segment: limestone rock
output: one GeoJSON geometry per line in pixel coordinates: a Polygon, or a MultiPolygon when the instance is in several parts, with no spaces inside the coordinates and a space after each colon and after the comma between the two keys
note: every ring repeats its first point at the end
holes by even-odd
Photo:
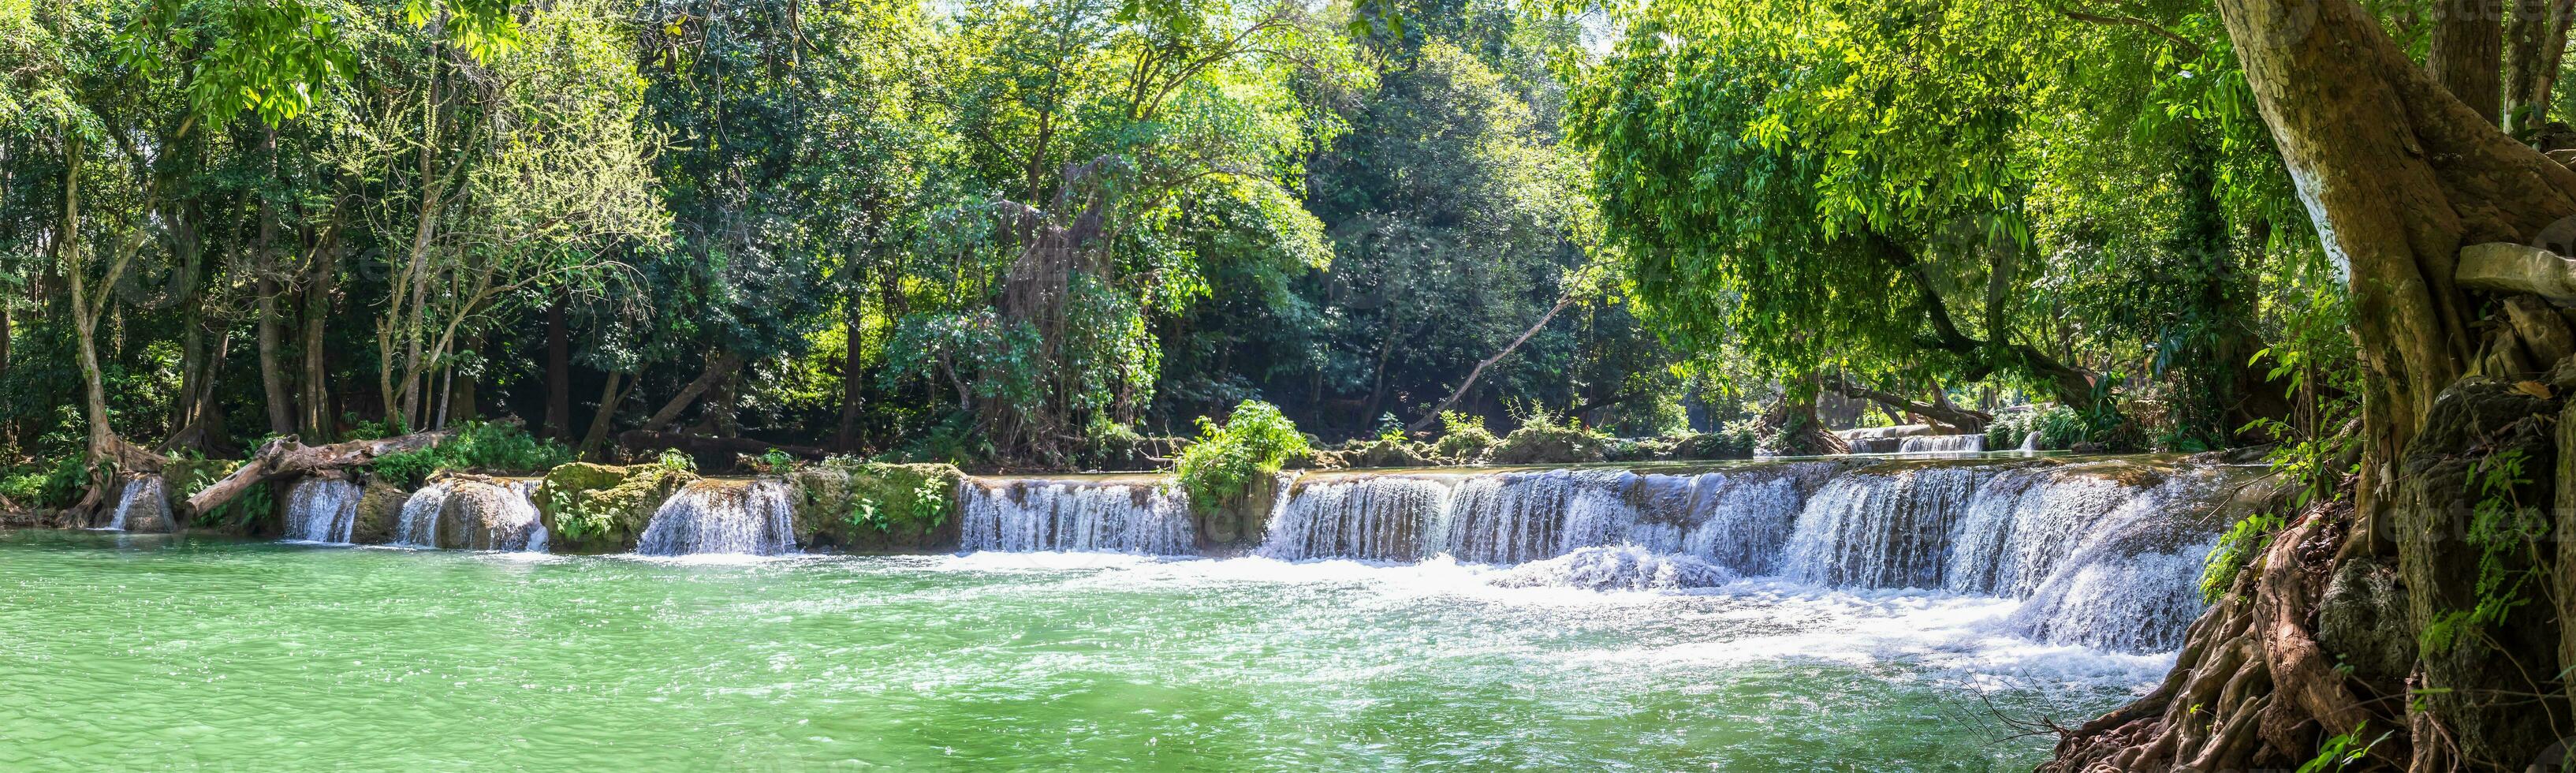
{"type": "Polygon", "coordinates": [[[2564,318],[2537,297],[2530,295],[2515,295],[2505,299],[2505,311],[2515,333],[2536,364],[2545,367],[2576,354],[2576,334],[2572,334],[2564,318]]]}
{"type": "MultiPolygon", "coordinates": [[[[176,531],[176,524],[170,510],[163,479],[154,477],[128,479],[119,493],[119,500],[116,508],[124,512],[123,530],[133,533],[164,533],[176,531]]],[[[111,513],[104,517],[111,518],[115,515],[111,513]]]]}
{"type": "Polygon", "coordinates": [[[956,549],[960,541],[959,514],[956,492],[964,473],[954,466],[943,464],[900,464],[835,460],[799,468],[787,475],[798,543],[811,547],[867,552],[938,552],[956,549]]]}
{"type": "MultiPolygon", "coordinates": [[[[2520,604],[2495,623],[2469,622],[2464,612],[2479,607],[2482,561],[2494,560],[2506,575],[2529,569],[2532,551],[2510,548],[2489,554],[2473,538],[2480,503],[2492,498],[2542,512],[2555,501],[2558,403],[2524,392],[2508,381],[2466,377],[2443,390],[2417,435],[2409,443],[2397,477],[2398,494],[2389,528],[2398,545],[2397,580],[2404,586],[2409,630],[2418,633],[2417,671],[2424,683],[2449,688],[2421,696],[2432,715],[2442,717],[2461,756],[2467,759],[2526,759],[2557,738],[2544,712],[2484,696],[2537,692],[2533,681],[2522,674],[2559,674],[2553,607],[2545,602],[2520,604]],[[2499,496],[2481,490],[2484,465],[2518,457],[2524,482],[2499,496]],[[2510,661],[2521,668],[2497,668],[2510,661]]],[[[2543,591],[2536,587],[2521,590],[2536,600],[2543,591]]]]}
{"type": "Polygon", "coordinates": [[[2319,603],[2317,641],[2352,667],[2355,678],[2382,687],[2401,684],[2415,661],[2415,638],[2408,624],[2408,605],[2405,588],[2399,584],[2395,569],[2369,557],[2356,557],[2338,566],[2319,603]]]}
{"type": "Polygon", "coordinates": [[[2501,292],[2533,293],[2562,306],[2576,305],[2576,261],[2540,248],[2510,243],[2485,243],[2463,248],[2455,273],[2455,280],[2464,288],[2501,292]]]}
{"type": "Polygon", "coordinates": [[[688,470],[656,464],[621,467],[576,462],[550,470],[532,498],[550,535],[550,551],[561,553],[598,553],[631,551],[659,506],[683,486],[700,478],[688,470]]]}
{"type": "Polygon", "coordinates": [[[352,528],[351,540],[356,545],[384,544],[393,541],[402,508],[409,496],[405,491],[379,477],[371,475],[366,478],[352,528]]]}

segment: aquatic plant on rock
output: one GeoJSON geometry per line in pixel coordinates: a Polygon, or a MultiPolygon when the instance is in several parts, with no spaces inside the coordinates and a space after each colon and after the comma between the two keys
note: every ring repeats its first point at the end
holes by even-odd
{"type": "Polygon", "coordinates": [[[606,553],[632,550],[655,512],[665,500],[700,476],[680,464],[658,463],[621,467],[584,463],[562,465],[548,472],[534,497],[542,523],[550,534],[550,548],[557,553],[606,553]]]}
{"type": "Polygon", "coordinates": [[[873,552],[942,551],[956,548],[959,533],[956,489],[964,474],[954,465],[879,463],[836,457],[819,464],[800,467],[785,475],[792,490],[795,530],[800,542],[810,549],[821,547],[873,552]]]}
{"type": "Polygon", "coordinates": [[[1431,446],[1431,457],[1439,463],[1446,465],[1472,465],[1482,463],[1486,455],[1500,440],[1484,426],[1482,417],[1448,411],[1442,413],[1443,433],[1431,446]]]}
{"type": "Polygon", "coordinates": [[[1487,461],[1499,464],[1573,464],[1605,461],[1609,439],[1579,426],[1564,418],[1542,411],[1525,418],[1522,424],[1493,447],[1487,461]]]}

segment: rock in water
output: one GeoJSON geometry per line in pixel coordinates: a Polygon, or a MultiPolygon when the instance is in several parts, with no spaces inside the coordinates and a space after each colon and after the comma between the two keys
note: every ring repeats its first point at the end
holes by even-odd
{"type": "Polygon", "coordinates": [[[1628,590],[1672,590],[1712,587],[1735,581],[1734,573],[1687,555],[1658,554],[1633,545],[1583,548],[1559,557],[1522,565],[1496,576],[1491,583],[1505,587],[1563,587],[1605,591],[1628,590]]]}

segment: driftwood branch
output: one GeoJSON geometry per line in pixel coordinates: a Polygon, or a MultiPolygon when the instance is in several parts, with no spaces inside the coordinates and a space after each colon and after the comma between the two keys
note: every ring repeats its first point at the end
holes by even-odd
{"type": "Polygon", "coordinates": [[[1464,380],[1444,399],[1407,427],[1407,431],[1419,431],[1429,427],[1439,416],[1463,398],[1487,369],[1510,355],[1548,325],[1557,315],[1574,302],[1575,296],[1570,292],[1562,297],[1531,326],[1498,352],[1476,364],[1464,380]]]}
{"type": "Polygon", "coordinates": [[[247,462],[227,476],[190,495],[183,505],[186,513],[203,513],[227,504],[257,484],[274,479],[363,466],[385,456],[432,447],[452,436],[455,430],[441,430],[380,439],[358,440],[322,446],[307,446],[291,438],[278,438],[263,444],[247,462]]]}

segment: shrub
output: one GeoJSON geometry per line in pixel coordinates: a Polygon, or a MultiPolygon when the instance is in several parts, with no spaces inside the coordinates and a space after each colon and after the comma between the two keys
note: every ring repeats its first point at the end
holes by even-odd
{"type": "Polygon", "coordinates": [[[1446,410],[1441,415],[1443,434],[1431,447],[1431,456],[1440,463],[1466,465],[1480,463],[1486,455],[1499,441],[1484,425],[1482,417],[1446,410]]]}
{"type": "Polygon", "coordinates": [[[469,470],[502,473],[541,473],[575,460],[572,451],[560,443],[531,436],[518,424],[467,422],[460,425],[452,436],[432,447],[380,457],[371,463],[369,470],[391,483],[406,488],[418,486],[433,473],[454,470],[469,470]]]}
{"type": "Polygon", "coordinates": [[[0,495],[21,506],[49,508],[60,508],[73,504],[86,489],[88,468],[80,452],[74,452],[48,463],[40,459],[27,466],[14,469],[0,479],[0,495]]]}
{"type": "Polygon", "coordinates": [[[1266,485],[1290,456],[1311,450],[1308,441],[1274,405],[1249,399],[1238,405],[1222,427],[1203,417],[1198,420],[1202,439],[1182,452],[1176,463],[1177,478],[1196,510],[1212,513],[1243,501],[1257,485],[1266,485]]]}
{"type": "Polygon", "coordinates": [[[1548,411],[1539,410],[1524,418],[1521,425],[1494,446],[1490,460],[1502,464],[1554,464],[1596,462],[1604,460],[1608,438],[1584,429],[1548,411]]]}
{"type": "Polygon", "coordinates": [[[1759,433],[1751,422],[1734,422],[1715,432],[1695,434],[1682,438],[1676,443],[1671,455],[1675,458],[1688,460],[1741,459],[1753,457],[1759,442],[1759,433]]]}
{"type": "Polygon", "coordinates": [[[76,502],[87,486],[88,468],[78,451],[53,461],[50,465],[40,460],[26,467],[18,468],[0,479],[0,495],[22,506],[48,508],[66,507],[76,502]]]}
{"type": "Polygon", "coordinates": [[[1611,438],[1606,443],[1604,454],[1606,461],[1631,462],[1649,461],[1670,458],[1679,442],[1679,438],[1663,437],[1641,438],[1611,438]]]}
{"type": "Polygon", "coordinates": [[[1367,468],[1419,467],[1433,464],[1430,445],[1409,440],[1400,430],[1364,440],[1357,440],[1344,444],[1339,451],[1339,459],[1343,466],[1367,468]]]}

